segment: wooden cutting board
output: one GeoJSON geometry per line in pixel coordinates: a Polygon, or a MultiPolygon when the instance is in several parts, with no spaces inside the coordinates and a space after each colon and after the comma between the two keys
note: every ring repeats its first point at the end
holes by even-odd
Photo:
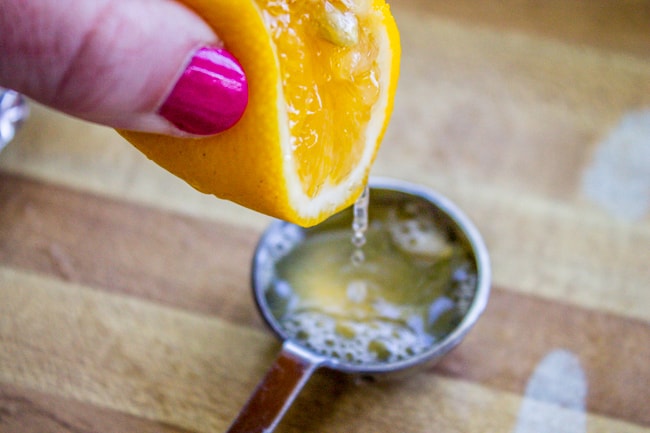
{"type": "MultiPolygon", "coordinates": [[[[492,258],[494,285],[488,308],[466,340],[438,365],[403,381],[359,385],[324,371],[315,375],[280,425],[279,432],[650,432],[650,84],[650,1],[483,1],[394,0],[392,7],[401,30],[404,55],[395,113],[373,173],[420,183],[446,194],[472,218],[484,236],[492,258]]],[[[280,346],[258,318],[249,290],[250,261],[257,239],[270,219],[197,192],[145,159],[111,130],[73,120],[33,104],[32,115],[15,140],[0,155],[0,433],[49,432],[224,432],[272,361],[280,346]]]]}

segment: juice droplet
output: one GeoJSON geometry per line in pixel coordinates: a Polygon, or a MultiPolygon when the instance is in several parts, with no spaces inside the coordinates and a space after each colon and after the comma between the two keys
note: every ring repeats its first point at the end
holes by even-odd
{"type": "Polygon", "coordinates": [[[357,267],[364,263],[365,259],[365,255],[363,251],[360,247],[357,247],[351,256],[351,261],[352,265],[357,267]]]}
{"type": "Polygon", "coordinates": [[[353,216],[352,229],[353,233],[351,241],[355,249],[351,257],[351,261],[354,266],[359,266],[364,262],[365,258],[362,248],[366,242],[366,233],[368,226],[369,214],[368,210],[369,206],[369,188],[367,184],[362,193],[354,204],[353,211],[353,216]]]}

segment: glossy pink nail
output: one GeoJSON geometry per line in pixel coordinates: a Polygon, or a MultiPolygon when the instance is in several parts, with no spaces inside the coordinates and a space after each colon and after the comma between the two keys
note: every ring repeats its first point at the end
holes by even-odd
{"type": "Polygon", "coordinates": [[[196,135],[212,135],[226,130],[233,126],[242,117],[248,102],[248,89],[247,82],[243,69],[236,59],[226,50],[214,47],[203,47],[196,52],[170,94],[159,110],[159,114],[165,118],[181,130],[196,135]]]}

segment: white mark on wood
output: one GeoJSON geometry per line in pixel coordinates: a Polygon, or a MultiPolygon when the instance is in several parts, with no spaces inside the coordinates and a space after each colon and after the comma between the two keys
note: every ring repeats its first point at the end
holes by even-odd
{"type": "Polygon", "coordinates": [[[616,217],[627,220],[637,220],[643,218],[650,210],[650,109],[627,113],[621,121],[597,147],[591,164],[584,173],[582,185],[584,194],[616,217]]]}
{"type": "Polygon", "coordinates": [[[587,380],[577,357],[570,351],[559,349],[551,352],[539,363],[528,382],[514,433],[586,433],[586,410],[587,380]]]}

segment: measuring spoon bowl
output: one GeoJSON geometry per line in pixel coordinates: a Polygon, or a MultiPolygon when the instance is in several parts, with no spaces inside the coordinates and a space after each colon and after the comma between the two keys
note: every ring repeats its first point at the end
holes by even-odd
{"type": "MultiPolygon", "coordinates": [[[[426,344],[403,356],[380,359],[355,359],[344,356],[333,356],[333,351],[322,349],[283,322],[284,308],[278,308],[290,287],[278,286],[279,263],[308,240],[320,236],[328,236],[334,230],[349,228],[351,237],[352,209],[347,209],[315,227],[304,228],[282,221],[276,221],[263,233],[254,255],[252,270],[252,283],[255,302],[266,323],[283,343],[276,360],[229,429],[229,433],[271,432],[277,425],[311,375],[319,368],[325,368],[364,378],[396,378],[432,365],[462,341],[484,310],[489,297],[491,273],[487,249],[476,227],[457,206],[441,195],[425,187],[402,181],[384,178],[371,178],[370,183],[370,197],[369,214],[372,227],[374,214],[386,218],[396,215],[395,209],[409,208],[417,223],[402,219],[397,232],[393,231],[398,243],[404,240],[400,231],[431,221],[435,221],[435,228],[446,241],[461,247],[465,253],[470,267],[470,277],[453,286],[454,312],[457,317],[441,335],[425,339],[426,344]]],[[[426,261],[432,245],[420,244],[407,237],[406,249],[410,248],[408,241],[413,242],[414,262],[426,261]]],[[[450,300],[426,305],[428,315],[438,314],[442,304],[449,306],[450,300]]],[[[308,270],[316,280],[327,264],[308,270]]],[[[376,253],[370,241],[365,247],[369,254],[376,253]]],[[[421,327],[420,321],[411,320],[408,326],[421,327]]],[[[449,278],[457,278],[457,274],[468,273],[466,269],[452,274],[449,278]]],[[[425,235],[422,239],[433,242],[437,239],[425,235]]],[[[346,336],[340,336],[347,343],[346,336]]],[[[329,257],[325,254],[323,262],[329,257]]]]}

